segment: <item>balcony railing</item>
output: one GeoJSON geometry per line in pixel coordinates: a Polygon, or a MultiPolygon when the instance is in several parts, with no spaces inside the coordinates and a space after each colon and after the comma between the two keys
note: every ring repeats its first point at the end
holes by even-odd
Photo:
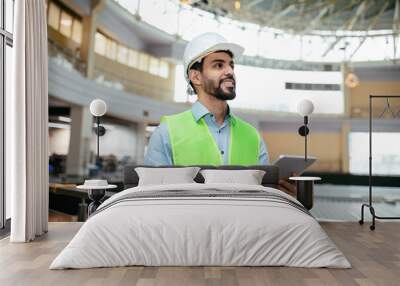
{"type": "Polygon", "coordinates": [[[94,70],[94,79],[96,82],[117,90],[123,90],[127,92],[133,93],[138,95],[147,96],[154,99],[172,101],[173,99],[173,90],[157,85],[153,83],[150,84],[145,81],[140,81],[139,79],[131,78],[127,79],[116,73],[111,70],[106,70],[103,68],[96,67],[94,70]]]}
{"type": "Polygon", "coordinates": [[[75,52],[71,50],[60,45],[54,41],[48,38],[48,53],[49,59],[58,64],[68,69],[77,71],[78,72],[85,76],[86,72],[86,63],[82,59],[79,52],[75,52]]]}

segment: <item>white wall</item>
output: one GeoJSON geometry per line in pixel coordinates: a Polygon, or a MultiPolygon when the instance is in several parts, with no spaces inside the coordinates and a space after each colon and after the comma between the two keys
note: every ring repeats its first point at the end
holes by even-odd
{"type": "Polygon", "coordinates": [[[68,154],[69,143],[70,139],[70,129],[68,128],[50,128],[49,131],[49,154],[53,154],[66,155],[68,154]]]}
{"type": "MultiPolygon", "coordinates": [[[[100,138],[100,155],[102,156],[114,154],[119,160],[124,156],[131,156],[132,159],[135,159],[136,155],[136,149],[137,141],[136,131],[134,126],[124,126],[112,124],[106,123],[108,124],[102,124],[106,129],[106,134],[100,138]]],[[[94,133],[93,135],[91,145],[91,150],[96,153],[97,151],[97,139],[94,133]]]]}

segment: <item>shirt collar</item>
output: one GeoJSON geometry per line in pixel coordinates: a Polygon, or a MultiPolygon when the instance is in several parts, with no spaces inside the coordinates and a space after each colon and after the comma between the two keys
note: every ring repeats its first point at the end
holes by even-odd
{"type": "MultiPolygon", "coordinates": [[[[201,102],[197,100],[195,103],[194,102],[191,109],[192,111],[192,113],[197,123],[202,117],[203,117],[208,114],[212,114],[211,113],[201,102]]],[[[232,124],[236,124],[236,119],[228,104],[228,108],[227,117],[228,118],[231,120],[232,124]]]]}

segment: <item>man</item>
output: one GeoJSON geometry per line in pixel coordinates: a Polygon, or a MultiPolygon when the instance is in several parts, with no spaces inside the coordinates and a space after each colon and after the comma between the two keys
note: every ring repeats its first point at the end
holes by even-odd
{"type": "MultiPolygon", "coordinates": [[[[236,84],[233,59],[238,57],[242,54],[244,49],[239,45],[227,42],[225,38],[215,33],[205,33],[193,39],[187,46],[184,53],[184,74],[189,86],[189,92],[197,94],[198,99],[193,105],[191,109],[175,115],[162,117],[160,126],[153,132],[145,158],[145,164],[150,165],[220,165],[224,164],[241,165],[265,165],[269,163],[268,153],[264,141],[255,128],[232,113],[226,101],[236,98],[236,84]]],[[[293,185],[285,181],[280,181],[280,189],[294,196],[296,191],[293,185]]]]}

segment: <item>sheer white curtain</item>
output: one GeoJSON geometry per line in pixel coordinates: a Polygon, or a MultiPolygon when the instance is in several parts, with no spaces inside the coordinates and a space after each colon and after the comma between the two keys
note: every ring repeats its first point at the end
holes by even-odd
{"type": "Polygon", "coordinates": [[[46,232],[48,228],[48,73],[46,6],[45,0],[19,0],[15,2],[14,55],[13,92],[10,98],[6,98],[7,105],[6,118],[7,125],[6,136],[6,161],[9,168],[6,179],[7,187],[11,187],[11,233],[10,242],[26,242],[30,241],[46,232]]]}

